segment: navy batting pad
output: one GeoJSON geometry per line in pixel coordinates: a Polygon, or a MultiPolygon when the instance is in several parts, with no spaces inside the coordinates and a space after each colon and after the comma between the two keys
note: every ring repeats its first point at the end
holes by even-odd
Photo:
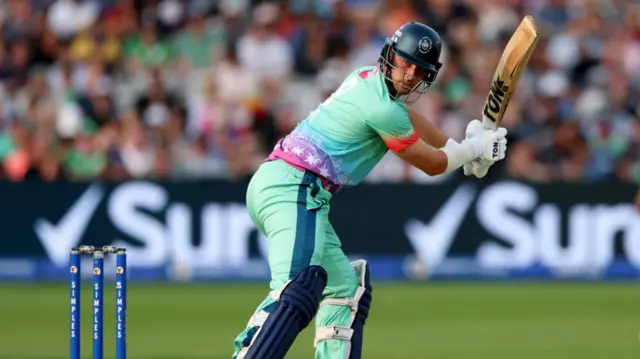
{"type": "Polygon", "coordinates": [[[263,325],[255,340],[251,345],[244,359],[283,359],[297,336],[312,320],[317,312],[323,291],[327,283],[327,273],[322,267],[313,265],[301,270],[288,284],[282,291],[276,308],[269,316],[263,325]]]}

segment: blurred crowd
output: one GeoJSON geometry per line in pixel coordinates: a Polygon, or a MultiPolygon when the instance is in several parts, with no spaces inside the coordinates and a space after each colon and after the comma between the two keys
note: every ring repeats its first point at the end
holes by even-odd
{"type": "MultiPolygon", "coordinates": [[[[537,181],[640,181],[640,11],[635,0],[287,0],[273,1],[215,0],[3,0],[0,5],[0,177],[15,181],[67,179],[71,180],[149,178],[201,179],[205,178],[248,179],[276,142],[337,88],[344,77],[355,68],[376,63],[385,37],[406,21],[419,20],[435,28],[444,38],[443,66],[435,86],[414,105],[452,137],[461,141],[467,122],[479,117],[496,65],[507,40],[525,13],[534,15],[544,33],[504,120],[510,142],[507,160],[495,166],[490,175],[537,181]]],[[[410,168],[389,153],[366,180],[372,182],[427,182],[447,180],[445,176],[431,178],[410,168]]]]}

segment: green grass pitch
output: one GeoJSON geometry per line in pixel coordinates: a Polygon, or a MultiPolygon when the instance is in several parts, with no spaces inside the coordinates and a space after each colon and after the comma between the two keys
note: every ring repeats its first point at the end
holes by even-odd
{"type": "MultiPolygon", "coordinates": [[[[453,283],[375,284],[372,310],[365,332],[364,359],[408,358],[469,359],[640,359],[640,284],[453,283]]],[[[129,283],[128,328],[128,354],[131,359],[217,359],[231,358],[233,337],[243,328],[255,306],[268,293],[265,285],[218,285],[210,284],[166,285],[129,283]]],[[[0,359],[68,359],[68,287],[64,285],[33,285],[1,284],[0,289],[0,359]]],[[[112,282],[106,282],[108,289],[105,294],[105,358],[114,358],[114,322],[115,296],[112,282]]],[[[91,282],[84,282],[82,309],[83,358],[91,358],[91,282]]],[[[311,325],[299,337],[287,358],[313,358],[313,330],[311,325]]]]}

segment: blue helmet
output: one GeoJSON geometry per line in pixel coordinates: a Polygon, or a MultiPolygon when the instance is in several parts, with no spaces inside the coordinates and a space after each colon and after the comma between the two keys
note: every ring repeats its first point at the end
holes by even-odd
{"type": "Polygon", "coordinates": [[[391,70],[395,67],[393,64],[393,56],[396,55],[420,68],[422,76],[419,83],[410,91],[413,93],[424,94],[435,80],[442,65],[439,61],[442,47],[442,42],[438,33],[430,27],[424,24],[417,22],[410,22],[399,27],[392,36],[387,38],[379,59],[380,67],[384,74],[391,97],[395,99],[400,96],[395,88],[391,75],[391,70]]]}

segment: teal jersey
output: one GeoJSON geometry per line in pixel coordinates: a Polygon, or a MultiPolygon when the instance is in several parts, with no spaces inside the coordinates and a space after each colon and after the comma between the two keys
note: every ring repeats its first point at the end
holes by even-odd
{"type": "Polygon", "coordinates": [[[388,149],[398,151],[416,142],[419,138],[412,125],[405,105],[390,98],[384,77],[377,65],[357,69],[347,77],[338,89],[303,121],[288,135],[278,142],[268,159],[281,159],[297,167],[311,171],[327,179],[337,185],[354,185],[360,183],[382,158],[388,149]]]}

